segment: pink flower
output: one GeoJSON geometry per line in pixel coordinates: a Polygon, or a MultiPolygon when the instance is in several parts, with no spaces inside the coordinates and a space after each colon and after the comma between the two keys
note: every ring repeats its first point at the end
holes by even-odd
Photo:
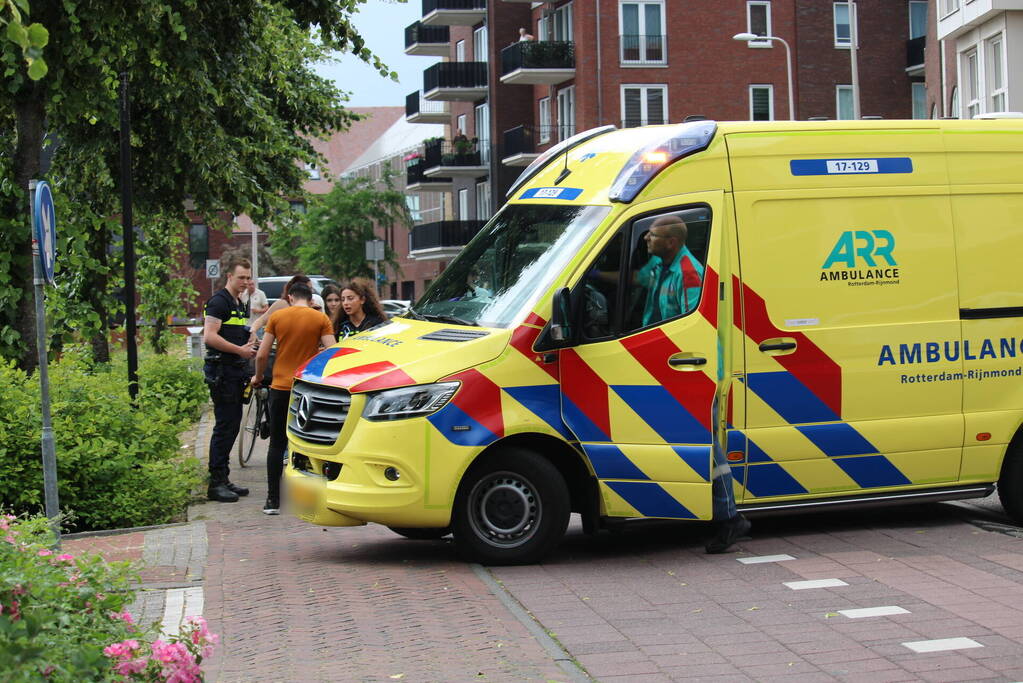
{"type": "Polygon", "coordinates": [[[74,556],[70,554],[65,553],[60,555],[56,558],[57,560],[62,561],[69,562],[74,560],[74,556]]]}
{"type": "Polygon", "coordinates": [[[134,622],[133,617],[130,612],[126,611],[121,613],[111,612],[110,616],[112,619],[121,620],[129,624],[133,624],[134,622]]]}
{"type": "Polygon", "coordinates": [[[139,649],[139,644],[137,640],[131,639],[117,643],[106,646],[103,651],[106,656],[114,658],[130,659],[133,655],[134,651],[139,649]]]}
{"type": "Polygon", "coordinates": [[[121,662],[115,666],[115,672],[120,675],[125,676],[129,676],[141,673],[148,667],[148,659],[144,658],[133,659],[129,659],[121,662]]]}
{"type": "Polygon", "coordinates": [[[46,549],[42,549],[37,552],[38,556],[43,557],[53,555],[53,551],[46,549]]]}

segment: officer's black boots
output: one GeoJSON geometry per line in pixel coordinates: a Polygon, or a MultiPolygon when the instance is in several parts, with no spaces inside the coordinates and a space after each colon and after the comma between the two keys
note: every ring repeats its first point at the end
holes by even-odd
{"type": "Polygon", "coordinates": [[[226,487],[240,497],[244,497],[249,495],[249,489],[245,487],[239,486],[229,481],[228,480],[226,487]]]}
{"type": "Polygon", "coordinates": [[[239,495],[229,488],[228,484],[224,483],[211,483],[208,489],[208,499],[220,502],[237,502],[239,499],[239,495]]]}

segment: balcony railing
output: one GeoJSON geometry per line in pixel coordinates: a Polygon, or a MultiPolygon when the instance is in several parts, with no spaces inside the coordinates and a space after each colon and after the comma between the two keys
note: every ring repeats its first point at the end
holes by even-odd
{"type": "Polygon", "coordinates": [[[906,69],[923,69],[925,61],[925,54],[926,36],[921,36],[906,41],[906,69]]]}
{"type": "Polygon", "coordinates": [[[440,221],[414,226],[409,234],[409,252],[450,248],[459,249],[467,244],[480,230],[484,225],[486,221],[476,220],[455,220],[451,221],[440,221]]]}
{"type": "Polygon", "coordinates": [[[574,42],[570,41],[519,41],[503,49],[501,53],[502,63],[502,74],[505,75],[519,69],[575,69],[574,42]]]}
{"type": "Polygon", "coordinates": [[[488,81],[488,66],[486,62],[441,62],[424,70],[424,96],[430,100],[451,100],[472,101],[486,97],[488,81]]]}
{"type": "Polygon", "coordinates": [[[409,162],[406,167],[406,187],[419,184],[428,184],[432,183],[450,186],[451,182],[451,178],[425,177],[424,172],[427,167],[425,160],[421,158],[409,162]]]}
{"type": "Polygon", "coordinates": [[[413,123],[445,123],[449,121],[450,113],[443,102],[424,100],[421,91],[417,90],[406,96],[406,119],[413,123]]]}
{"type": "Polygon", "coordinates": [[[441,139],[433,139],[424,143],[424,172],[427,177],[440,174],[466,176],[478,176],[486,173],[489,160],[489,145],[487,140],[482,140],[463,138],[457,139],[453,141],[448,141],[441,139]]]}
{"type": "Polygon", "coordinates": [[[447,56],[449,52],[450,30],[448,26],[426,26],[417,21],[405,28],[405,50],[406,54],[441,56],[447,56]]]}
{"type": "Polygon", "coordinates": [[[621,35],[621,63],[642,64],[648,63],[661,64],[666,62],[665,51],[665,35],[621,35]]]}

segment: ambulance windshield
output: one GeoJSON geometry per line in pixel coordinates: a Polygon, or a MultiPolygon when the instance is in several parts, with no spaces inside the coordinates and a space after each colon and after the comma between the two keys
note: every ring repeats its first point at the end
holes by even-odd
{"type": "Polygon", "coordinates": [[[557,205],[518,205],[508,205],[493,218],[442,273],[407,315],[447,323],[505,328],[518,321],[524,311],[532,308],[536,300],[564,268],[610,211],[610,207],[557,205]]]}

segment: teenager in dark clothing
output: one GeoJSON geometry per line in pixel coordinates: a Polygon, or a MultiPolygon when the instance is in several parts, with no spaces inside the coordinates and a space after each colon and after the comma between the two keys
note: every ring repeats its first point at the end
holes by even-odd
{"type": "Polygon", "coordinates": [[[374,287],[368,280],[361,278],[355,278],[342,286],[341,297],[341,305],[336,311],[332,319],[335,335],[339,340],[351,334],[369,329],[387,321],[387,317],[384,313],[374,287]]]}

